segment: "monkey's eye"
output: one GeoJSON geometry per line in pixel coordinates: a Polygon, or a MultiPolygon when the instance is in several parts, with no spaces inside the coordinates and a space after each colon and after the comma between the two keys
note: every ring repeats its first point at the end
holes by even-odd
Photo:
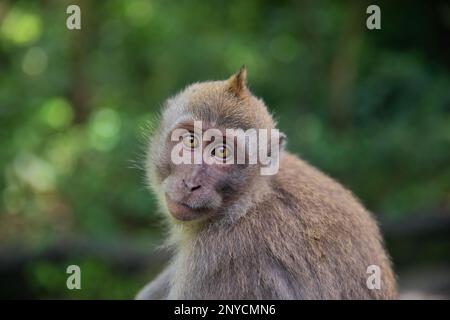
{"type": "Polygon", "coordinates": [[[191,150],[197,148],[199,144],[199,140],[198,139],[193,133],[190,133],[183,136],[183,144],[186,148],[191,150]]]}
{"type": "Polygon", "coordinates": [[[230,156],[231,152],[230,148],[226,145],[220,145],[212,150],[212,155],[221,160],[227,159],[230,156]]]}

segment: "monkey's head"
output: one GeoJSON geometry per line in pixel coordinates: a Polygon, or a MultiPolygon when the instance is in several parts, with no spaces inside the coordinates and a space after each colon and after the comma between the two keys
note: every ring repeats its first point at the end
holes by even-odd
{"type": "Polygon", "coordinates": [[[279,147],[284,135],[277,135],[274,122],[263,101],[253,96],[246,86],[246,70],[244,66],[227,80],[196,83],[189,86],[181,92],[166,101],[162,113],[159,127],[152,137],[148,152],[147,173],[150,184],[158,196],[164,210],[177,221],[184,221],[212,219],[227,216],[238,207],[249,206],[258,194],[263,197],[264,187],[270,179],[270,175],[261,174],[263,168],[278,160],[274,159],[273,146],[275,140],[279,147]],[[270,158],[263,163],[260,151],[263,144],[270,158]],[[242,133],[247,137],[242,140],[238,139],[242,133]],[[256,148],[252,141],[257,137],[256,148]],[[251,158],[258,152],[257,160],[251,158]],[[228,133],[234,130],[235,137],[228,133]],[[273,130],[276,136],[270,135],[273,130]]]}

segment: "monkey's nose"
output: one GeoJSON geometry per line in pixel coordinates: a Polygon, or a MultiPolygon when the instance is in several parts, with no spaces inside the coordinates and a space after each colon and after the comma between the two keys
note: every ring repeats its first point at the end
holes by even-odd
{"type": "Polygon", "coordinates": [[[197,184],[187,181],[186,181],[183,179],[182,181],[184,186],[191,192],[195,191],[196,190],[201,188],[201,185],[197,184]]]}

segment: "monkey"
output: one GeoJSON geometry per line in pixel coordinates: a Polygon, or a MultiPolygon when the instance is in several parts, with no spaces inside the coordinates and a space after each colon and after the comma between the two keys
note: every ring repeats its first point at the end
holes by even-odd
{"type": "MultiPolygon", "coordinates": [[[[279,137],[281,148],[278,154],[279,170],[274,174],[261,175],[261,163],[227,164],[221,162],[176,164],[172,160],[174,146],[183,142],[188,148],[179,152],[187,152],[200,145],[207,145],[209,141],[201,141],[193,134],[192,123],[199,120],[205,128],[215,128],[222,132],[227,128],[250,129],[276,129],[277,124],[264,102],[253,94],[247,86],[247,69],[243,67],[226,80],[194,83],[166,101],[162,109],[159,125],[151,137],[145,164],[147,180],[157,198],[169,229],[165,244],[172,254],[169,265],[137,294],[136,299],[321,299],[397,299],[396,279],[376,221],[372,215],[350,191],[302,159],[286,150],[284,134],[279,137]],[[368,286],[368,266],[379,266],[380,286],[375,288],[368,286]],[[177,128],[184,128],[189,136],[171,140],[171,133],[177,128]]],[[[210,156],[222,158],[235,143],[226,140],[226,144],[220,144],[212,150],[210,156]]]]}

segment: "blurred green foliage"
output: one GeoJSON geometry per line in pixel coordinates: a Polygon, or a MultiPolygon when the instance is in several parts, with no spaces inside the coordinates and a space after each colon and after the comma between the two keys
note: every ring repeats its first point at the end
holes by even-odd
{"type": "MultiPolygon", "coordinates": [[[[118,238],[142,242],[159,237],[161,231],[155,201],[145,187],[144,173],[141,169],[146,146],[145,123],[154,119],[163,100],[191,82],[226,78],[243,64],[248,66],[250,90],[263,98],[279,120],[279,127],[288,135],[288,148],[351,188],[372,211],[383,217],[400,217],[438,205],[448,205],[450,198],[450,5],[445,1],[436,1],[433,5],[418,1],[380,2],[382,13],[382,30],[368,31],[365,26],[367,2],[307,1],[182,1],[140,0],[78,1],[82,14],[82,31],[66,29],[66,7],[73,2],[48,1],[1,1],[0,6],[0,180],[0,245],[21,241],[39,248],[68,234],[103,240],[118,238]]],[[[143,280],[115,274],[107,263],[87,259],[82,268],[93,283],[77,294],[64,289],[66,267],[46,261],[35,261],[27,270],[32,295],[45,297],[120,298],[132,296],[143,280]]]]}
{"type": "Polygon", "coordinates": [[[28,280],[32,287],[32,292],[37,296],[44,299],[48,299],[57,297],[65,299],[97,299],[100,297],[106,297],[109,299],[117,299],[134,297],[143,284],[148,281],[149,277],[138,276],[134,275],[126,275],[118,273],[109,265],[107,261],[103,261],[96,259],[81,260],[77,265],[80,267],[82,281],[81,286],[81,290],[64,290],[68,275],[60,271],[67,269],[67,264],[63,263],[51,263],[43,261],[30,264],[28,267],[28,280]]]}

